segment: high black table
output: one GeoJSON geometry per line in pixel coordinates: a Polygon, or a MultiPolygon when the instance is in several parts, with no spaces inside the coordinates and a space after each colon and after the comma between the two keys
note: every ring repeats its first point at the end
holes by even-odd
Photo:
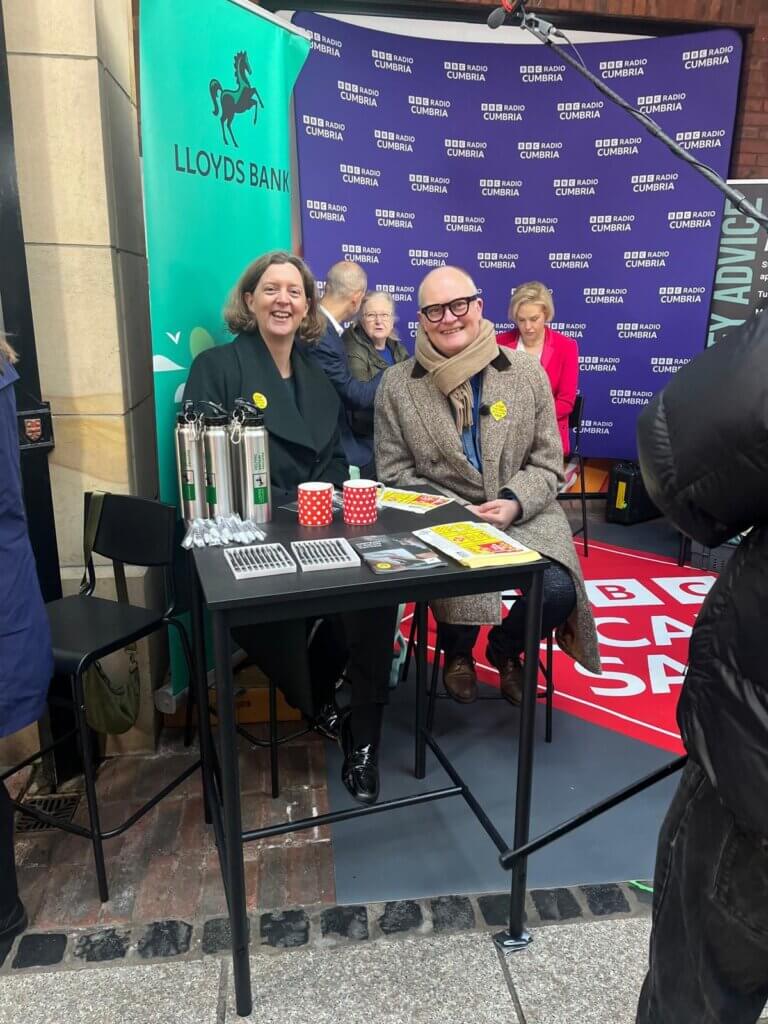
{"type": "MultiPolygon", "coordinates": [[[[377,576],[362,563],[359,568],[279,575],[236,582],[220,548],[194,549],[193,560],[199,585],[192,586],[192,615],[206,812],[214,827],[229,911],[237,1012],[244,1017],[252,1011],[248,929],[242,843],[451,796],[462,796],[501,853],[510,848],[425,726],[425,693],[427,677],[427,601],[518,588],[526,592],[525,663],[520,729],[513,847],[524,845],[529,837],[536,696],[541,628],[542,574],[548,563],[543,559],[516,567],[499,567],[469,570],[447,560],[444,567],[377,576]],[[260,829],[242,831],[230,631],[233,627],[301,618],[358,609],[398,605],[405,602],[416,602],[415,625],[418,631],[415,748],[415,777],[424,779],[427,744],[454,784],[448,787],[260,829]],[[217,692],[218,742],[214,741],[207,710],[203,600],[211,616],[217,692]]],[[[275,508],[273,521],[264,527],[268,542],[281,542],[290,552],[290,540],[409,532],[420,527],[474,518],[467,510],[453,503],[423,515],[388,509],[381,510],[375,526],[346,527],[338,512],[329,528],[299,528],[295,513],[275,508]]],[[[527,861],[521,858],[512,872],[509,929],[494,936],[498,946],[506,950],[523,947],[531,940],[523,928],[527,861]]]]}

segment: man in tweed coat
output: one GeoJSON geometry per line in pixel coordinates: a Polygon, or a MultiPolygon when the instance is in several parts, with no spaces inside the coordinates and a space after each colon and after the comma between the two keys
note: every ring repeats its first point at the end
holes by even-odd
{"type": "MultiPolygon", "coordinates": [[[[539,362],[527,353],[497,348],[493,324],[482,318],[482,301],[470,276],[460,268],[444,267],[428,273],[419,290],[420,321],[414,357],[387,370],[378,392],[375,409],[375,448],[379,479],[392,486],[432,486],[552,561],[545,572],[542,636],[555,629],[559,647],[592,672],[600,672],[596,632],[569,526],[555,496],[563,477],[563,461],[551,390],[539,362]]],[[[481,623],[493,623],[486,656],[499,672],[502,692],[512,703],[519,703],[522,690],[520,655],[523,648],[524,600],[515,601],[502,623],[499,593],[433,602],[445,656],[444,682],[449,694],[462,703],[470,703],[478,693],[472,652],[481,623]]]]}

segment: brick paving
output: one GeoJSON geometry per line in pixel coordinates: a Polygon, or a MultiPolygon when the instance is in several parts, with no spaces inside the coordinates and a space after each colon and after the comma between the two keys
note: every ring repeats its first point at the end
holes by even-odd
{"type": "MultiPolygon", "coordinates": [[[[125,927],[165,919],[194,922],[224,914],[226,906],[212,830],[205,825],[199,775],[193,775],[124,834],[104,843],[110,898],[103,906],[98,900],[91,848],[87,840],[62,832],[18,834],[16,848],[21,895],[28,910],[31,930],[125,927]]],[[[335,891],[330,834],[327,826],[245,844],[248,909],[270,910],[292,905],[334,905],[335,891]]],[[[323,739],[309,734],[280,750],[281,796],[275,801],[270,796],[268,753],[241,740],[240,763],[244,827],[259,827],[282,820],[322,814],[328,810],[323,739]]],[[[97,789],[103,827],[108,830],[123,821],[154,793],[197,758],[195,749],[184,750],[179,732],[165,734],[157,755],[111,758],[100,769],[97,789]]],[[[74,818],[77,823],[87,824],[87,808],[83,797],[74,818]]]]}

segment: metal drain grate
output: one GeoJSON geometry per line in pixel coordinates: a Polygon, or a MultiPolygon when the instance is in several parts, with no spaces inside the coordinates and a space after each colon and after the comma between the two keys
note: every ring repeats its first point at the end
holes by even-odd
{"type": "MultiPolygon", "coordinates": [[[[80,800],[80,794],[53,794],[44,796],[26,798],[22,804],[47,814],[55,819],[57,823],[68,823],[72,821],[80,800]]],[[[56,826],[41,821],[29,815],[17,813],[15,829],[16,833],[25,833],[49,831],[53,830],[56,826]]]]}

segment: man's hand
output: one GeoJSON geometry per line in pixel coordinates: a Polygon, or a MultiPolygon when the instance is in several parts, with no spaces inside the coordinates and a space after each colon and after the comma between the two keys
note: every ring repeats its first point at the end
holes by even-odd
{"type": "Polygon", "coordinates": [[[481,519],[501,529],[505,530],[520,517],[522,511],[519,501],[499,498],[494,500],[485,502],[477,506],[470,505],[466,507],[481,519]]]}

